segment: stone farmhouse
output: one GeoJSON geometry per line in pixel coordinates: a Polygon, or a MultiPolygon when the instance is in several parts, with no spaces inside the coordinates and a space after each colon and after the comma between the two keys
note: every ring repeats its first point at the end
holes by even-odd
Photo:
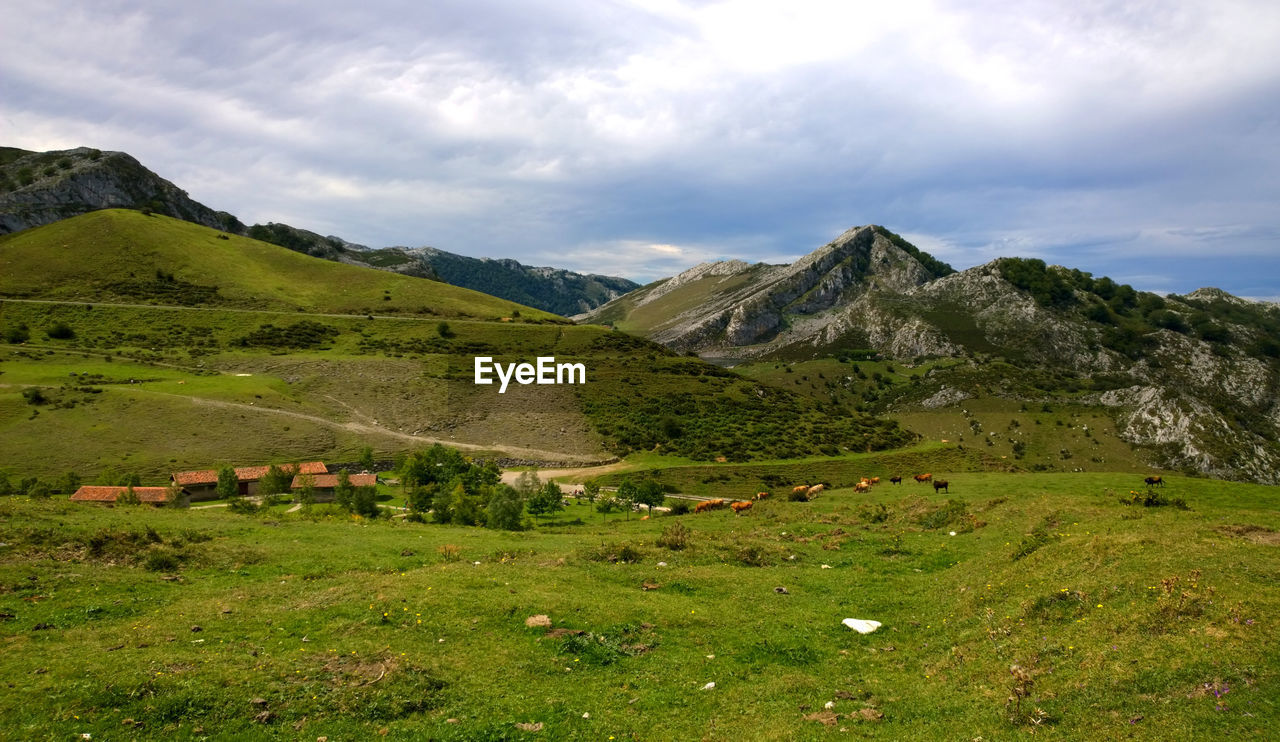
{"type": "MultiPolygon", "coordinates": [[[[197,501],[217,499],[216,489],[219,471],[211,469],[198,471],[176,472],[171,475],[170,481],[189,492],[191,501],[197,501]]],[[[269,472],[269,466],[255,466],[253,467],[236,467],[235,471],[239,482],[239,495],[254,495],[258,493],[259,480],[269,472]]],[[[328,469],[324,463],[316,461],[292,465],[280,466],[287,471],[295,469],[295,475],[327,475],[328,469]]]]}

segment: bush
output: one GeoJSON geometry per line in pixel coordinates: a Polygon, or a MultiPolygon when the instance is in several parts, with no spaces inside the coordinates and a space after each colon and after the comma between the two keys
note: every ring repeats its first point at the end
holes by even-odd
{"type": "Polygon", "coordinates": [[[29,329],[26,324],[20,324],[16,326],[6,328],[4,332],[5,343],[18,344],[28,342],[30,335],[29,329]]]}
{"type": "Polygon", "coordinates": [[[687,500],[679,499],[675,499],[670,501],[669,514],[676,516],[688,514],[692,510],[687,500]]]}
{"type": "Polygon", "coordinates": [[[683,523],[677,522],[664,529],[660,537],[656,541],[657,545],[675,551],[686,549],[691,532],[683,523]]]}
{"type": "Polygon", "coordinates": [[[179,562],[174,555],[166,551],[152,551],[147,557],[144,566],[146,570],[154,572],[173,572],[177,570],[179,566],[179,562]]]}
{"type": "Polygon", "coordinates": [[[70,339],[76,336],[73,329],[64,322],[56,322],[46,330],[47,336],[52,339],[70,339]]]}

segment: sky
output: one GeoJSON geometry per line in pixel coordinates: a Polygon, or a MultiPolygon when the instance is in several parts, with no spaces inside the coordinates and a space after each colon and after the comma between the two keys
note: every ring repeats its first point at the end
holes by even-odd
{"type": "Polygon", "coordinates": [[[201,202],[252,223],[281,222],[373,247],[430,245],[447,251],[622,276],[645,283],[715,258],[789,263],[858,224],[883,224],[959,270],[1012,254],[1106,275],[1144,290],[1183,293],[1211,284],[1243,296],[1280,299],[1280,3],[1221,0],[968,2],[763,0],[333,1],[191,3],[45,0],[9,0],[0,29],[0,145],[43,151],[83,146],[126,151],[201,202]]]}

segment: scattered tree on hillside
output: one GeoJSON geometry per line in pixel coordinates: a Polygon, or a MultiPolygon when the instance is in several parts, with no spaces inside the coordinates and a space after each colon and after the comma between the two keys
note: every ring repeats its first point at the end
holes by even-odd
{"type": "Polygon", "coordinates": [[[124,492],[118,496],[117,501],[118,504],[130,505],[139,505],[140,501],[133,485],[131,484],[126,486],[126,488],[124,492]]]}
{"type": "Polygon", "coordinates": [[[56,488],[57,492],[65,494],[71,494],[77,491],[82,482],[80,477],[75,471],[68,471],[59,479],[56,488]]]}
{"type": "Polygon", "coordinates": [[[590,503],[594,504],[600,495],[601,487],[599,483],[594,481],[589,481],[583,487],[583,493],[590,503]]]}
{"type": "Polygon", "coordinates": [[[304,474],[299,477],[299,487],[294,491],[296,503],[306,506],[311,506],[315,501],[315,480],[313,476],[309,474],[304,474]]]}
{"type": "Polygon", "coordinates": [[[624,479],[617,491],[617,499],[627,514],[628,519],[630,512],[638,501],[639,493],[639,488],[629,479],[624,479]]]}
{"type": "Polygon", "coordinates": [[[335,489],[335,502],[342,508],[350,512],[353,511],[355,487],[350,482],[349,474],[344,470],[340,470],[337,475],[335,489]]]}
{"type": "Polygon", "coordinates": [[[535,490],[533,494],[529,496],[526,503],[529,512],[536,520],[539,515],[544,515],[559,511],[563,508],[562,500],[563,494],[558,484],[549,480],[542,487],[535,490]]]}
{"type": "Polygon", "coordinates": [[[239,496],[239,479],[233,467],[225,466],[218,470],[218,479],[215,491],[219,498],[224,499],[232,499],[239,496]]]}
{"type": "Polygon", "coordinates": [[[492,495],[487,506],[487,527],[505,530],[522,530],[524,526],[523,521],[524,500],[516,489],[508,485],[500,483],[494,487],[492,495]]]}
{"type": "Polygon", "coordinates": [[[372,447],[366,446],[361,451],[358,464],[366,471],[372,471],[375,467],[375,461],[372,447]]]}
{"type": "Polygon", "coordinates": [[[607,522],[607,515],[612,512],[620,508],[620,504],[614,496],[607,494],[602,494],[597,501],[595,505],[596,510],[602,514],[604,520],[607,522]]]}
{"type": "Polygon", "coordinates": [[[650,515],[654,506],[661,506],[665,500],[665,496],[661,484],[655,480],[651,479],[647,479],[638,486],[635,503],[647,505],[650,515]]]}

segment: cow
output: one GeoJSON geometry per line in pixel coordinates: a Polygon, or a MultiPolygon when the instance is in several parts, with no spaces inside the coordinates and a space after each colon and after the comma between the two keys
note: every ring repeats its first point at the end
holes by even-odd
{"type": "Polygon", "coordinates": [[[923,474],[919,474],[914,476],[915,481],[919,483],[923,483],[931,481],[932,477],[932,473],[925,473],[923,474]]]}
{"type": "Polygon", "coordinates": [[[762,492],[758,492],[754,497],[753,500],[759,501],[770,497],[770,493],[766,491],[762,492]]]}
{"type": "Polygon", "coordinates": [[[890,478],[891,484],[901,484],[902,480],[902,476],[894,476],[890,478]]]}
{"type": "Polygon", "coordinates": [[[934,481],[933,486],[936,494],[940,490],[949,492],[948,485],[948,481],[940,479],[934,481]]]}
{"type": "Polygon", "coordinates": [[[808,488],[806,494],[807,498],[811,500],[813,499],[826,488],[824,484],[818,484],[808,488]]]}
{"type": "Polygon", "coordinates": [[[793,488],[793,494],[798,494],[806,492],[810,489],[808,485],[800,485],[793,488]]]}
{"type": "Polygon", "coordinates": [[[1148,487],[1157,486],[1163,486],[1164,484],[1162,476],[1152,476],[1145,478],[1144,482],[1148,487]]]}
{"type": "Polygon", "coordinates": [[[869,492],[872,486],[868,483],[858,482],[860,483],[855,484],[854,487],[855,492],[862,493],[869,492]]]}
{"type": "Polygon", "coordinates": [[[730,506],[735,513],[740,515],[745,512],[751,509],[754,504],[750,501],[735,501],[730,506]]]}
{"type": "Polygon", "coordinates": [[[725,502],[723,499],[713,499],[700,502],[695,506],[694,512],[697,513],[713,510],[724,506],[725,502]]]}
{"type": "Polygon", "coordinates": [[[877,476],[878,477],[872,477],[870,480],[870,484],[874,485],[880,483],[881,479],[877,476]]]}

